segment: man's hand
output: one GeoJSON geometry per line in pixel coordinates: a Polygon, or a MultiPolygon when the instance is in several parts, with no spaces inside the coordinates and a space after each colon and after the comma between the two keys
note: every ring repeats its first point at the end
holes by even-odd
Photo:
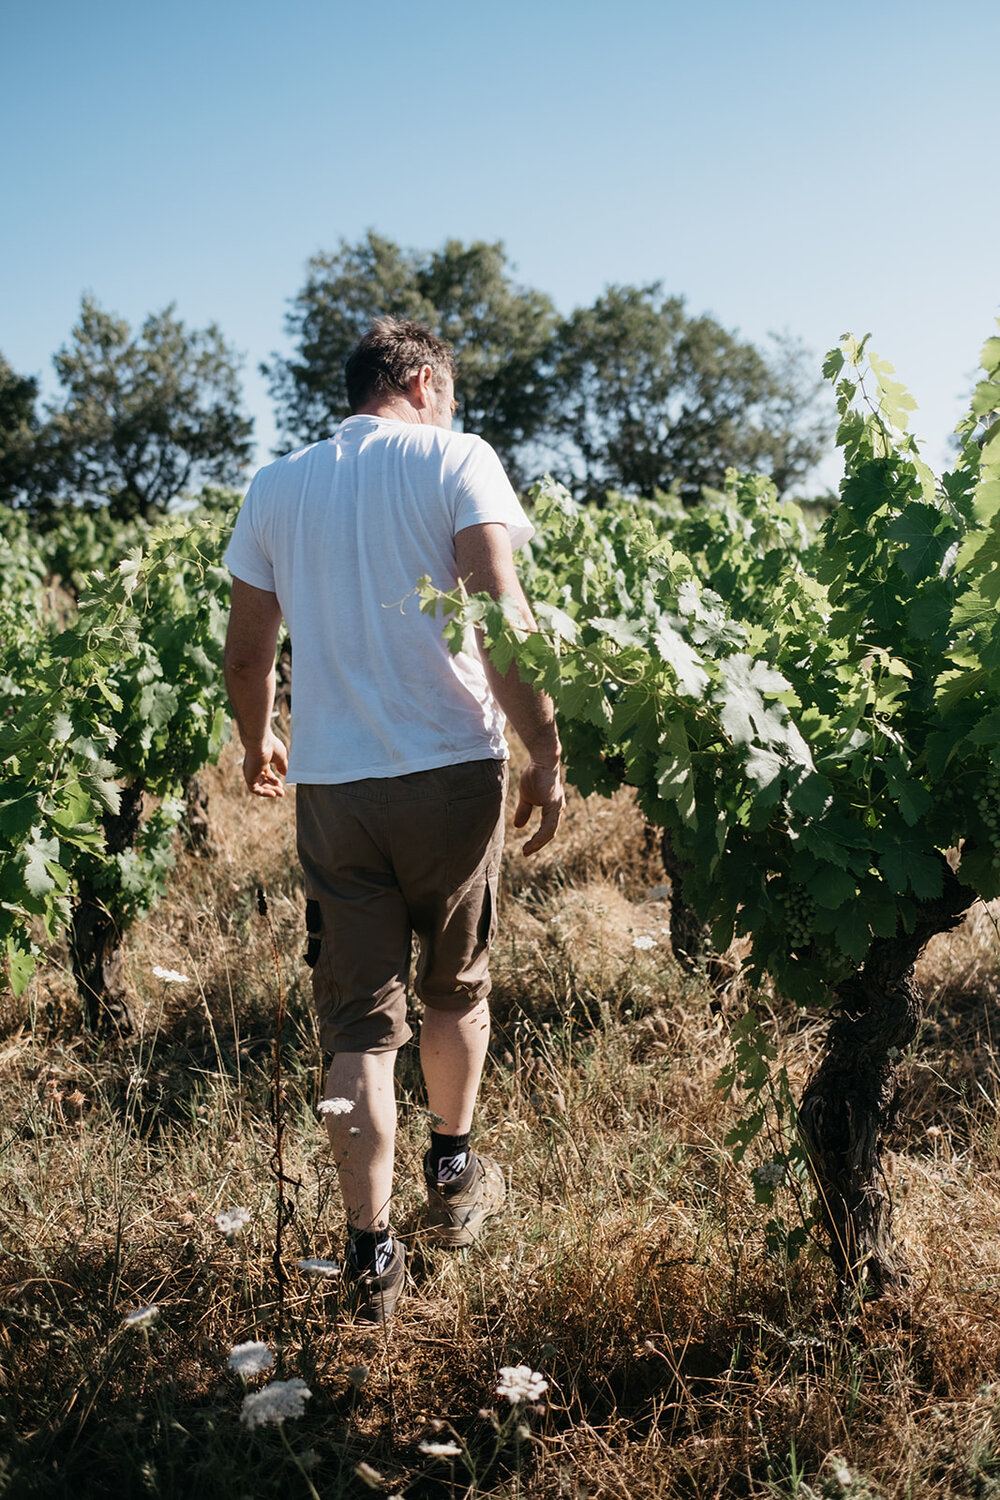
{"type": "Polygon", "coordinates": [[[542,809],[540,826],[522,847],[523,855],[532,855],[542,848],[554,838],[565,803],[559,762],[553,767],[541,766],[532,761],[521,774],[519,785],[519,799],[514,818],[514,826],[519,829],[526,826],[535,807],[542,809]]]}
{"type": "Polygon", "coordinates": [[[243,774],[249,790],[255,795],[268,798],[284,797],[285,789],[281,778],[287,773],[288,759],[285,744],[269,729],[262,746],[246,749],[243,764],[243,774]]]}

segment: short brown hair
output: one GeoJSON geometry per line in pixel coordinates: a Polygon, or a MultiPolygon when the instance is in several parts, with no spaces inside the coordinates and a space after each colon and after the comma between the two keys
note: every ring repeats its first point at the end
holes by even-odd
{"type": "Polygon", "coordinates": [[[423,365],[430,365],[434,373],[435,388],[441,390],[446,374],[455,377],[456,365],[452,347],[417,321],[387,317],[375,321],[346,360],[345,369],[348,402],[353,413],[373,399],[407,391],[410,382],[423,365]]]}

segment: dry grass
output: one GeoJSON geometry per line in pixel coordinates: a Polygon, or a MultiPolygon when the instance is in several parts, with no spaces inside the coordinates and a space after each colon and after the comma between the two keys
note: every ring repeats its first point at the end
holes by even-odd
{"type": "MultiPolygon", "coordinates": [[[[933,1005],[911,1065],[890,1174],[913,1279],[900,1297],[841,1317],[826,1261],[809,1254],[790,1265],[764,1249],[765,1216],[723,1144],[734,1113],[714,1088],[729,1043],[704,990],[669,961],[666,904],[646,896],[662,877],[630,800],[573,802],[561,842],[533,863],[507,853],[503,926],[494,966],[495,1052],[484,1083],[477,1140],[511,1168],[510,1212],[471,1251],[451,1256],[421,1243],[420,1163],[427,1127],[411,1048],[399,1060],[402,1106],[396,1223],[409,1244],[414,1284],[389,1330],[365,1331],[338,1324],[338,1282],[311,1282],[294,1268],[296,1256],[340,1256],[343,1229],[332,1170],[315,1117],[321,1062],[309,1010],[291,806],[251,806],[237,793],[232,751],[211,778],[213,858],[181,857],[170,897],[129,940],[130,975],[143,1035],[133,1046],[99,1045],[78,1035],[74,1000],[56,957],[2,1028],[0,1070],[6,1104],[0,1129],[0,1492],[13,1496],[521,1495],[535,1497],[1000,1496],[998,1052],[995,1047],[997,929],[985,911],[926,955],[921,974],[933,1005]],[[280,1354],[283,1376],[302,1375],[314,1393],[300,1421],[250,1433],[238,1422],[243,1386],[225,1367],[233,1343],[278,1337],[270,1088],[276,981],[268,930],[256,912],[256,885],[267,888],[285,988],[286,1170],[295,1180],[280,1354]],[[495,1395],[498,1367],[523,1362],[544,1373],[551,1385],[539,1409],[516,1413],[495,1395]],[[248,1232],[230,1244],[215,1227],[215,1213],[237,1203],[252,1213],[248,1232]],[[420,1440],[456,1437],[464,1451],[453,1462],[421,1453],[420,1440]],[[122,1326],[127,1310],[152,1302],[162,1311],[148,1331],[122,1326]],[[167,986],[151,976],[154,963],[184,971],[191,982],[167,986]]],[[[778,1010],[782,1056],[798,1086],[818,1051],[821,1029],[778,1010]]]]}

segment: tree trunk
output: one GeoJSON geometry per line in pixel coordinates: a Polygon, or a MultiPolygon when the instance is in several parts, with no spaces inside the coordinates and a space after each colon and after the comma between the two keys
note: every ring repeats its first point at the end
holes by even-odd
{"type": "MultiPolygon", "coordinates": [[[[114,1032],[121,1036],[133,1034],[135,1027],[127,1004],[122,949],[122,929],[120,923],[90,882],[81,880],[72,918],[71,935],[72,966],[78,989],[85,1025],[94,1032],[114,1032]]],[[[141,785],[122,789],[120,808],[117,814],[106,813],[103,819],[106,852],[112,855],[121,853],[133,846],[141,818],[143,795],[141,785]]]]}
{"type": "Polygon", "coordinates": [[[957,927],[976,898],[969,888],[961,884],[943,857],[944,881],[941,897],[920,903],[914,932],[874,941],[862,966],[837,991],[837,1010],[828,1032],[824,1056],[804,1092],[798,1114],[799,1129],[809,1151],[823,1219],[830,1237],[830,1251],[845,1289],[877,1296],[905,1279],[905,1268],[893,1243],[891,1201],[882,1163],[883,1137],[893,1118],[898,1094],[896,1059],[915,1037],[921,1014],[921,998],[913,976],[916,959],[931,936],[957,927]]]}

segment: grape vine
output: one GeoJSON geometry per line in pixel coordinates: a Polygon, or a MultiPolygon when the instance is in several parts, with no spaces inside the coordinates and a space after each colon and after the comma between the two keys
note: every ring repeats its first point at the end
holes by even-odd
{"type": "Polygon", "coordinates": [[[221,660],[230,580],[220,561],[222,528],[216,519],[193,518],[149,531],[143,548],[132,548],[112,570],[92,574],[72,620],[62,628],[40,607],[47,560],[9,520],[0,544],[14,552],[37,589],[0,592],[0,676],[7,687],[8,712],[0,719],[0,749],[7,769],[0,813],[0,930],[10,986],[20,994],[33,974],[41,941],[69,928],[74,969],[89,1020],[125,1023],[118,957],[123,933],[160,895],[173,858],[173,838],[185,779],[217,756],[229,729],[221,660]]]}
{"type": "Polygon", "coordinates": [[[906,428],[912,400],[865,340],[845,339],[824,364],[836,387],[845,473],[838,504],[811,543],[795,513],[760,476],[730,475],[724,495],[680,518],[651,505],[584,511],[550,483],[533,497],[540,539],[531,585],[540,629],[528,633],[492,599],[423,590],[423,608],[452,612],[447,628],[455,650],[469,625],[480,629],[501,672],[510,665],[555,698],[571,778],[583,793],[631,782],[646,816],[666,831],[687,902],[711,928],[720,950],[736,936],[748,938],[747,983],[773,986],[798,1003],[834,1007],[827,1053],[800,1103],[798,1120],[820,1188],[833,1254],[845,1276],[883,1286],[894,1276],[879,1144],[895,1085],[895,1058],[915,1033],[919,1008],[911,969],[928,937],[955,925],[975,898],[1000,895],[992,798],[1000,752],[1000,340],[990,339],[953,471],[935,479],[906,428]]]}

